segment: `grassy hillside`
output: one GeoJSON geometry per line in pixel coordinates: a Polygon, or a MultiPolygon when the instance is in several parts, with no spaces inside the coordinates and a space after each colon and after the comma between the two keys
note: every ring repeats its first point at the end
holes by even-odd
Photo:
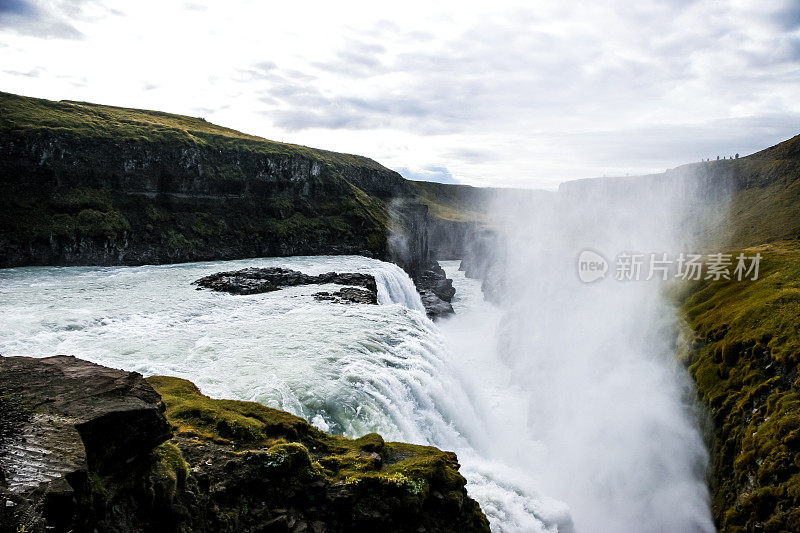
{"type": "Polygon", "coordinates": [[[735,189],[729,208],[729,220],[720,237],[728,240],[730,246],[739,248],[788,239],[800,239],[800,135],[744,158],[711,162],[704,164],[717,167],[714,172],[727,173],[735,189]]]}
{"type": "Polygon", "coordinates": [[[416,199],[429,207],[429,212],[432,216],[445,221],[458,222],[466,222],[483,221],[497,189],[480,188],[468,186],[427,182],[413,182],[413,186],[417,189],[416,199]]]}
{"type": "Polygon", "coordinates": [[[800,531],[800,383],[798,372],[800,361],[800,242],[787,241],[743,249],[749,257],[759,252],[763,257],[759,279],[755,281],[701,281],[686,287],[681,301],[686,318],[695,335],[689,346],[689,370],[696,381],[700,398],[711,414],[714,425],[711,450],[713,514],[718,527],[725,532],[763,531],[768,532],[800,531]]]}
{"type": "Polygon", "coordinates": [[[257,153],[302,156],[328,163],[379,170],[387,170],[378,163],[366,157],[320,150],[298,145],[276,142],[209,123],[205,119],[155,111],[126,108],[72,101],[52,101],[0,92],[0,135],[18,132],[66,132],[86,140],[106,138],[122,141],[138,141],[156,143],[185,142],[220,150],[230,149],[247,150],[257,153]]]}

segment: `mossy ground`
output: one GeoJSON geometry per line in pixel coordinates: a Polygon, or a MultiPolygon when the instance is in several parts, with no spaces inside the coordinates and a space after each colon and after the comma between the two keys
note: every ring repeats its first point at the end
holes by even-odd
{"type": "Polygon", "coordinates": [[[432,447],[384,441],[380,435],[373,433],[354,439],[326,434],[299,417],[252,402],[212,399],[204,395],[189,381],[173,377],[155,376],[147,379],[165,401],[167,418],[175,427],[179,436],[211,441],[220,444],[228,444],[239,450],[264,450],[279,457],[289,457],[306,464],[313,474],[335,483],[370,486],[377,485],[402,489],[406,497],[425,500],[432,490],[446,490],[446,496],[461,499],[465,480],[458,472],[458,465],[455,454],[432,447]]]}
{"type": "Polygon", "coordinates": [[[708,408],[715,425],[712,443],[712,493],[714,518],[721,531],[732,532],[757,531],[774,532],[800,531],[800,381],[797,376],[800,359],[800,242],[785,241],[742,250],[749,256],[760,253],[762,257],[759,279],[755,281],[701,281],[686,287],[680,298],[688,324],[696,334],[689,351],[689,369],[696,381],[701,400],[708,408]]]}
{"type": "Polygon", "coordinates": [[[172,532],[207,531],[351,531],[443,532],[458,531],[488,533],[489,525],[478,504],[468,497],[455,455],[432,447],[390,442],[373,433],[354,439],[326,434],[299,417],[252,402],[212,399],[202,394],[192,382],[172,377],[154,376],[147,380],[163,399],[166,417],[175,430],[171,439],[133,460],[102,472],[90,469],[85,487],[76,497],[76,530],[116,531],[123,523],[131,530],[172,532]]]}
{"type": "Polygon", "coordinates": [[[412,182],[417,191],[417,201],[428,206],[430,215],[440,219],[455,222],[466,222],[485,221],[493,190],[459,185],[425,182],[412,182]]]}

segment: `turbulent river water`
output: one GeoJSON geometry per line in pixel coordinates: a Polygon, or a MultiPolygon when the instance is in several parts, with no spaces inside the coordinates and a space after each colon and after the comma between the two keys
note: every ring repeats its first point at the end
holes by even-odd
{"type": "Polygon", "coordinates": [[[397,266],[360,256],[277,258],[138,267],[41,267],[0,270],[0,354],[42,356],[69,354],[109,366],[154,375],[171,375],[190,379],[211,397],[257,401],[302,416],[323,430],[354,437],[377,431],[387,439],[432,445],[457,452],[472,496],[480,502],[495,531],[568,532],[573,528],[566,505],[544,495],[534,473],[518,468],[515,457],[533,458],[543,453],[536,441],[524,438],[529,405],[513,386],[509,369],[498,359],[494,335],[502,313],[484,301],[479,282],[465,278],[454,261],[442,263],[457,290],[453,304],[457,315],[436,325],[426,318],[411,279],[397,266]],[[315,301],[313,294],[322,290],[336,290],[336,286],[298,286],[260,295],[238,296],[196,290],[190,282],[208,274],[251,266],[282,266],[313,275],[328,271],[373,273],[377,280],[380,306],[346,305],[315,301]]]}

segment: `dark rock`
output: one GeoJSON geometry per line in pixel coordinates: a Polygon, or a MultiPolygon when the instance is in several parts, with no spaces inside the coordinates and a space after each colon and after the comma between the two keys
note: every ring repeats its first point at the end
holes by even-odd
{"type": "Polygon", "coordinates": [[[72,521],[76,512],[75,501],[83,497],[88,489],[88,472],[104,474],[150,451],[171,436],[160,397],[140,374],[107,368],[72,357],[58,356],[39,359],[20,357],[0,357],[0,429],[0,469],[2,480],[0,492],[8,500],[18,504],[9,508],[27,530],[41,530],[43,521],[57,528],[72,521]]]}
{"type": "Polygon", "coordinates": [[[428,318],[436,319],[454,314],[453,306],[448,302],[444,301],[431,291],[423,289],[418,291],[419,293],[428,318]]]}
{"type": "Polygon", "coordinates": [[[453,314],[454,311],[450,302],[455,293],[455,289],[452,285],[452,280],[447,278],[446,274],[437,261],[430,261],[414,280],[427,314],[430,318],[435,319],[453,314]]]}
{"type": "Polygon", "coordinates": [[[428,236],[428,228],[431,218],[428,213],[428,207],[425,205],[396,198],[391,204],[389,212],[392,223],[391,231],[388,240],[389,258],[407,272],[411,278],[416,280],[429,261],[428,236]]]}
{"type": "Polygon", "coordinates": [[[464,272],[466,277],[473,279],[478,279],[482,281],[482,290],[486,300],[498,304],[503,298],[503,294],[506,289],[505,284],[505,278],[506,260],[503,252],[506,248],[505,244],[496,232],[489,230],[482,230],[475,233],[472,240],[466,248],[459,269],[464,272]]]}
{"type": "Polygon", "coordinates": [[[254,403],[209,399],[187,380],[153,376],[146,382],[138,374],[109,369],[71,357],[42,358],[0,358],[0,513],[0,533],[91,532],[126,532],[299,531],[440,531],[489,532],[489,525],[478,504],[468,496],[455,454],[431,447],[384,441],[377,433],[351,440],[326,434],[299,417],[254,403]],[[176,429],[172,435],[166,420],[176,429]]]}
{"type": "Polygon", "coordinates": [[[423,270],[420,275],[417,284],[420,288],[429,290],[435,294],[441,299],[450,303],[456,291],[452,284],[452,280],[447,278],[445,272],[437,261],[432,261],[429,265],[427,269],[423,270]]]}
{"type": "Polygon", "coordinates": [[[315,299],[322,301],[330,301],[343,304],[354,303],[370,304],[377,305],[377,294],[367,290],[351,287],[347,287],[333,293],[323,292],[314,294],[315,299]]]}
{"type": "Polygon", "coordinates": [[[479,231],[482,226],[480,222],[459,222],[432,217],[428,226],[428,235],[430,257],[437,260],[453,260],[463,258],[466,250],[475,233],[479,231]]]}
{"type": "Polygon", "coordinates": [[[320,300],[344,301],[356,303],[366,303],[377,304],[377,288],[375,279],[371,274],[355,273],[343,273],[329,272],[314,276],[307,275],[297,271],[276,267],[258,268],[253,267],[240,270],[216,273],[192,282],[202,288],[239,295],[256,294],[277,290],[282,287],[291,286],[319,284],[335,284],[362,287],[364,289],[343,289],[332,294],[324,293],[319,293],[315,296],[320,300]]]}

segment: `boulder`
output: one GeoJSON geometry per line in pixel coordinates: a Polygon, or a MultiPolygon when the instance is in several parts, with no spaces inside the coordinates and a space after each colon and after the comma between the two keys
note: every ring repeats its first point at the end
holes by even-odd
{"type": "Polygon", "coordinates": [[[160,397],[140,374],[108,368],[69,356],[57,356],[48,358],[0,357],[0,500],[0,522],[10,522],[15,518],[22,525],[35,525],[39,516],[55,527],[72,522],[74,512],[73,505],[88,489],[88,472],[107,473],[149,451],[172,436],[160,397]]]}

